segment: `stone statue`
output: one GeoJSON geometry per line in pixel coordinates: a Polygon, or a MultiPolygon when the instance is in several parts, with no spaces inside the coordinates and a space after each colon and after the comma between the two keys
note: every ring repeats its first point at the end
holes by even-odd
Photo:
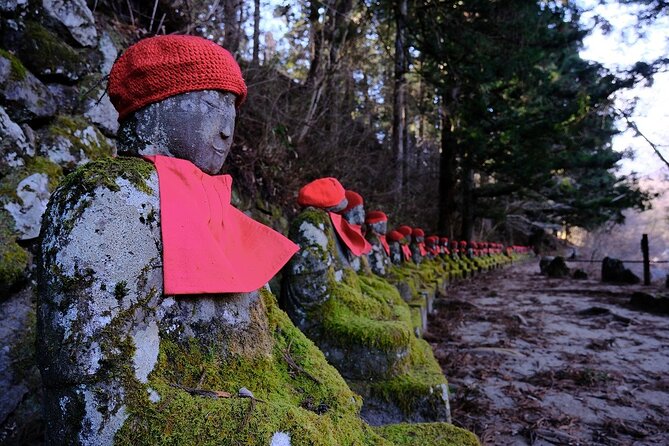
{"type": "Polygon", "coordinates": [[[404,239],[404,235],[397,230],[393,230],[388,233],[387,238],[389,245],[391,262],[395,265],[400,265],[405,261],[401,243],[404,239]]]}
{"type": "MultiPolygon", "coordinates": [[[[109,94],[120,115],[119,152],[134,157],[111,159],[90,164],[76,171],[54,193],[43,220],[39,265],[38,356],[44,384],[47,444],[110,444],[129,416],[129,396],[146,384],[157,364],[164,341],[188,350],[194,346],[223,359],[241,353],[250,358],[267,356],[273,348],[264,303],[256,287],[252,290],[212,292],[211,288],[171,294],[167,288],[168,280],[165,212],[168,185],[157,169],[158,161],[183,160],[197,174],[196,185],[219,172],[231,148],[237,106],[243,101],[247,91],[238,66],[230,54],[212,42],[190,36],[163,36],[140,41],[116,61],[110,77],[109,94]],[[151,65],[151,57],[161,52],[170,65],[151,65]]],[[[217,203],[230,190],[209,197],[209,210],[229,210],[230,205],[217,203]]],[[[148,404],[162,397],[149,387],[141,397],[148,404]]],[[[191,246],[199,235],[195,225],[184,243],[191,246]]],[[[192,257],[207,263],[207,252],[202,252],[192,257]]],[[[185,282],[178,276],[170,287],[177,288],[185,282]]],[[[235,223],[248,224],[237,213],[235,223]]],[[[171,205],[187,209],[186,201],[171,205]]],[[[230,290],[243,285],[231,284],[230,290]]]]}
{"type": "Polygon", "coordinates": [[[366,214],[365,222],[367,227],[366,238],[370,242],[372,249],[367,257],[372,271],[376,274],[384,277],[390,264],[390,257],[391,253],[386,234],[387,230],[387,218],[386,214],[380,211],[372,211],[366,214]]]}

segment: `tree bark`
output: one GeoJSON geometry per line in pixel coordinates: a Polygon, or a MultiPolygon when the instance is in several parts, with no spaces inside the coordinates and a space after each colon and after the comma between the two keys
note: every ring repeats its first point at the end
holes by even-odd
{"type": "Polygon", "coordinates": [[[462,206],[461,213],[462,219],[460,239],[471,243],[473,233],[474,221],[475,200],[474,191],[474,174],[471,161],[469,155],[465,153],[463,157],[462,182],[462,206]]]}
{"type": "Polygon", "coordinates": [[[238,52],[240,41],[240,33],[241,27],[237,15],[242,3],[240,0],[224,0],[223,6],[224,40],[224,46],[234,55],[238,52]]]}
{"type": "Polygon", "coordinates": [[[453,233],[455,204],[456,184],[456,167],[457,143],[452,132],[452,124],[448,113],[445,109],[442,114],[441,133],[441,144],[439,174],[439,191],[438,230],[440,234],[452,237],[453,233]]]}
{"type": "Polygon", "coordinates": [[[406,155],[405,150],[406,113],[405,94],[406,85],[405,76],[406,71],[405,50],[405,41],[404,39],[408,4],[407,0],[399,0],[395,6],[395,15],[396,31],[394,65],[393,119],[392,134],[392,149],[394,154],[396,166],[394,191],[399,202],[401,200],[405,178],[405,159],[406,155]]]}
{"type": "Polygon", "coordinates": [[[252,65],[257,66],[259,65],[259,54],[260,24],[260,0],[254,0],[254,21],[253,42],[252,65]]]}

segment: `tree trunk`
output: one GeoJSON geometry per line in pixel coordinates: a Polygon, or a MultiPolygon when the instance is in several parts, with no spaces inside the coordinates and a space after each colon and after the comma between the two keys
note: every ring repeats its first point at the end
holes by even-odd
{"type": "Polygon", "coordinates": [[[254,21],[253,42],[252,65],[257,66],[259,65],[259,54],[260,24],[260,0],[254,0],[254,21]]]}
{"type": "Polygon", "coordinates": [[[392,148],[395,159],[396,166],[394,191],[398,200],[401,200],[405,175],[405,131],[406,117],[405,90],[406,86],[405,77],[406,68],[405,53],[405,44],[404,37],[407,12],[407,0],[401,0],[396,3],[395,12],[396,31],[394,73],[393,112],[392,143],[392,148]]]}
{"type": "Polygon", "coordinates": [[[453,233],[455,204],[456,184],[456,167],[457,143],[452,132],[452,125],[448,114],[445,109],[442,116],[440,163],[439,168],[439,207],[438,230],[440,234],[452,237],[453,233]]]}
{"type": "Polygon", "coordinates": [[[461,232],[460,239],[468,242],[472,241],[474,222],[474,208],[475,204],[474,189],[474,174],[471,163],[470,157],[468,154],[464,154],[463,159],[462,182],[462,208],[461,213],[462,217],[461,232]]]}
{"type": "Polygon", "coordinates": [[[241,27],[237,15],[238,11],[241,6],[241,0],[224,0],[223,5],[223,11],[224,15],[223,19],[224,27],[224,46],[234,55],[238,52],[240,41],[240,33],[241,27]]]}
{"type": "Polygon", "coordinates": [[[310,63],[309,70],[305,84],[308,85],[313,85],[320,66],[322,47],[323,43],[322,26],[319,20],[320,16],[319,9],[320,2],[316,1],[311,1],[309,7],[309,20],[310,52],[310,63]]]}

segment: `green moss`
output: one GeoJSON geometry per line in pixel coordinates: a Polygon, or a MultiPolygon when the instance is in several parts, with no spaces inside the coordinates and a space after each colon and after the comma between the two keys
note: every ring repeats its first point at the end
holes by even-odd
{"type": "Polygon", "coordinates": [[[415,424],[397,424],[375,427],[375,431],[380,435],[390,441],[397,446],[429,445],[432,446],[480,446],[478,438],[472,433],[461,428],[445,423],[417,423],[415,424]]]}
{"type": "Polygon", "coordinates": [[[113,148],[101,132],[87,121],[81,116],[76,116],[58,115],[51,123],[48,130],[49,134],[52,138],[60,137],[66,139],[70,144],[70,152],[74,157],[78,157],[82,151],[90,160],[94,160],[105,157],[110,157],[113,153],[113,148]],[[87,129],[89,133],[86,133],[87,129]]]}
{"type": "Polygon", "coordinates": [[[319,310],[322,320],[322,328],[324,336],[331,342],[341,345],[358,345],[390,352],[398,349],[407,347],[412,336],[409,311],[394,287],[388,286],[383,289],[375,289],[373,283],[383,279],[370,277],[362,278],[351,271],[346,271],[344,279],[340,282],[330,281],[331,297],[319,310]],[[368,292],[364,293],[363,288],[368,292]]]}
{"type": "Polygon", "coordinates": [[[38,23],[33,21],[25,21],[25,33],[22,41],[21,56],[26,64],[36,72],[38,71],[42,73],[53,75],[60,71],[63,71],[71,76],[75,76],[69,80],[76,80],[86,67],[83,57],[76,51],[56,35],[38,23]]]}
{"type": "Polygon", "coordinates": [[[0,49],[0,56],[9,60],[11,65],[11,70],[9,79],[12,81],[20,81],[24,80],[27,76],[28,71],[19,59],[9,52],[1,48],[0,49]]]}
{"type": "Polygon", "coordinates": [[[132,393],[128,407],[129,417],[115,439],[115,445],[182,445],[187,444],[218,445],[245,445],[268,444],[273,434],[278,431],[288,432],[293,445],[392,445],[379,436],[358,417],[362,401],[349,388],[334,368],[327,363],[323,355],[289,320],[286,314],[279,310],[273,295],[263,289],[261,293],[266,304],[270,329],[274,335],[271,354],[251,359],[235,355],[224,360],[215,353],[201,350],[195,341],[185,348],[165,340],[161,341],[158,364],[150,376],[148,386],[160,394],[161,400],[155,404],[149,401],[146,389],[132,393]],[[231,393],[231,398],[206,398],[192,395],[170,384],[231,393]],[[266,402],[257,402],[252,409],[250,400],[235,397],[241,386],[251,390],[255,396],[266,402]],[[287,353],[304,370],[318,381],[290,368],[283,355],[287,353]]]}
{"type": "Polygon", "coordinates": [[[433,395],[436,402],[440,402],[441,396],[440,384],[447,385],[447,381],[443,374],[439,365],[434,356],[428,343],[424,340],[412,337],[408,372],[396,376],[389,379],[372,383],[371,386],[374,396],[393,402],[398,405],[405,414],[409,414],[415,410],[415,402],[422,396],[433,395]]]}
{"type": "Polygon", "coordinates": [[[29,261],[29,256],[27,252],[16,243],[17,235],[14,228],[12,216],[3,209],[0,208],[0,290],[4,290],[8,289],[22,277],[29,261]]]}
{"type": "Polygon", "coordinates": [[[19,184],[22,180],[35,173],[42,173],[48,175],[48,182],[49,190],[53,191],[63,176],[62,168],[45,157],[37,156],[36,157],[28,158],[25,165],[11,170],[9,174],[0,179],[0,202],[18,201],[18,196],[16,190],[19,184]]]}

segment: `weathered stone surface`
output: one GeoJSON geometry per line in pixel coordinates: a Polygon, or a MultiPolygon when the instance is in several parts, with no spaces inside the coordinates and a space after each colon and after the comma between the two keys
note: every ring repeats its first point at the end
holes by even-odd
{"type": "Polygon", "coordinates": [[[630,300],[630,305],[635,308],[641,310],[654,313],[669,314],[669,296],[653,296],[653,295],[641,292],[634,292],[630,300]]]}
{"type": "Polygon", "coordinates": [[[13,12],[18,8],[23,7],[28,4],[28,0],[0,0],[0,11],[7,12],[13,12]]]}
{"type": "Polygon", "coordinates": [[[373,273],[381,276],[385,276],[390,265],[390,258],[383,247],[379,238],[379,235],[372,230],[369,230],[366,235],[367,240],[371,244],[372,248],[371,252],[367,254],[368,262],[373,273]]]}
{"type": "Polygon", "coordinates": [[[29,256],[27,252],[17,244],[17,239],[19,234],[15,231],[14,223],[10,214],[4,209],[0,208],[0,295],[3,298],[9,294],[10,290],[22,281],[29,262],[29,256]]]}
{"type": "Polygon", "coordinates": [[[0,50],[0,97],[8,115],[17,122],[24,122],[36,119],[46,118],[54,115],[56,111],[56,106],[53,96],[46,86],[42,83],[25,68],[19,59],[4,50],[0,50]]]}
{"type": "Polygon", "coordinates": [[[23,130],[20,126],[11,120],[1,105],[0,107],[0,161],[0,176],[6,175],[9,169],[25,165],[24,157],[34,155],[34,148],[30,143],[23,130]]]}
{"type": "Polygon", "coordinates": [[[82,79],[84,75],[90,71],[91,67],[87,60],[95,55],[102,57],[95,51],[76,50],[70,46],[61,38],[37,22],[27,21],[16,39],[20,57],[26,66],[40,79],[48,82],[52,81],[72,84],[82,79]]]}
{"type": "Polygon", "coordinates": [[[633,273],[633,272],[626,268],[621,260],[607,257],[605,257],[602,262],[601,278],[603,282],[630,284],[636,284],[640,282],[640,278],[633,273]]]}
{"type": "Polygon", "coordinates": [[[41,218],[45,210],[50,195],[49,186],[49,179],[47,175],[42,173],[35,173],[21,180],[18,185],[16,191],[18,201],[5,204],[4,207],[11,215],[14,219],[16,228],[19,233],[21,239],[29,239],[36,238],[39,234],[41,218]]]}
{"type": "Polygon", "coordinates": [[[97,34],[94,17],[84,0],[42,0],[42,6],[47,15],[68,30],[70,35],[82,46],[92,47],[97,44],[97,34]]]}
{"type": "Polygon", "coordinates": [[[560,256],[555,256],[545,268],[545,273],[548,277],[555,278],[561,278],[569,276],[570,271],[565,262],[564,258],[560,256]]]}
{"type": "Polygon", "coordinates": [[[35,338],[35,316],[34,303],[31,289],[25,289],[0,303],[0,339],[2,344],[0,348],[0,444],[36,444],[40,441],[42,417],[41,406],[41,382],[35,360],[34,342],[35,338]]]}
{"type": "Polygon", "coordinates": [[[39,153],[66,169],[71,169],[78,165],[88,161],[110,156],[115,153],[114,146],[96,127],[80,116],[58,115],[56,119],[46,128],[41,131],[39,153]]]}

